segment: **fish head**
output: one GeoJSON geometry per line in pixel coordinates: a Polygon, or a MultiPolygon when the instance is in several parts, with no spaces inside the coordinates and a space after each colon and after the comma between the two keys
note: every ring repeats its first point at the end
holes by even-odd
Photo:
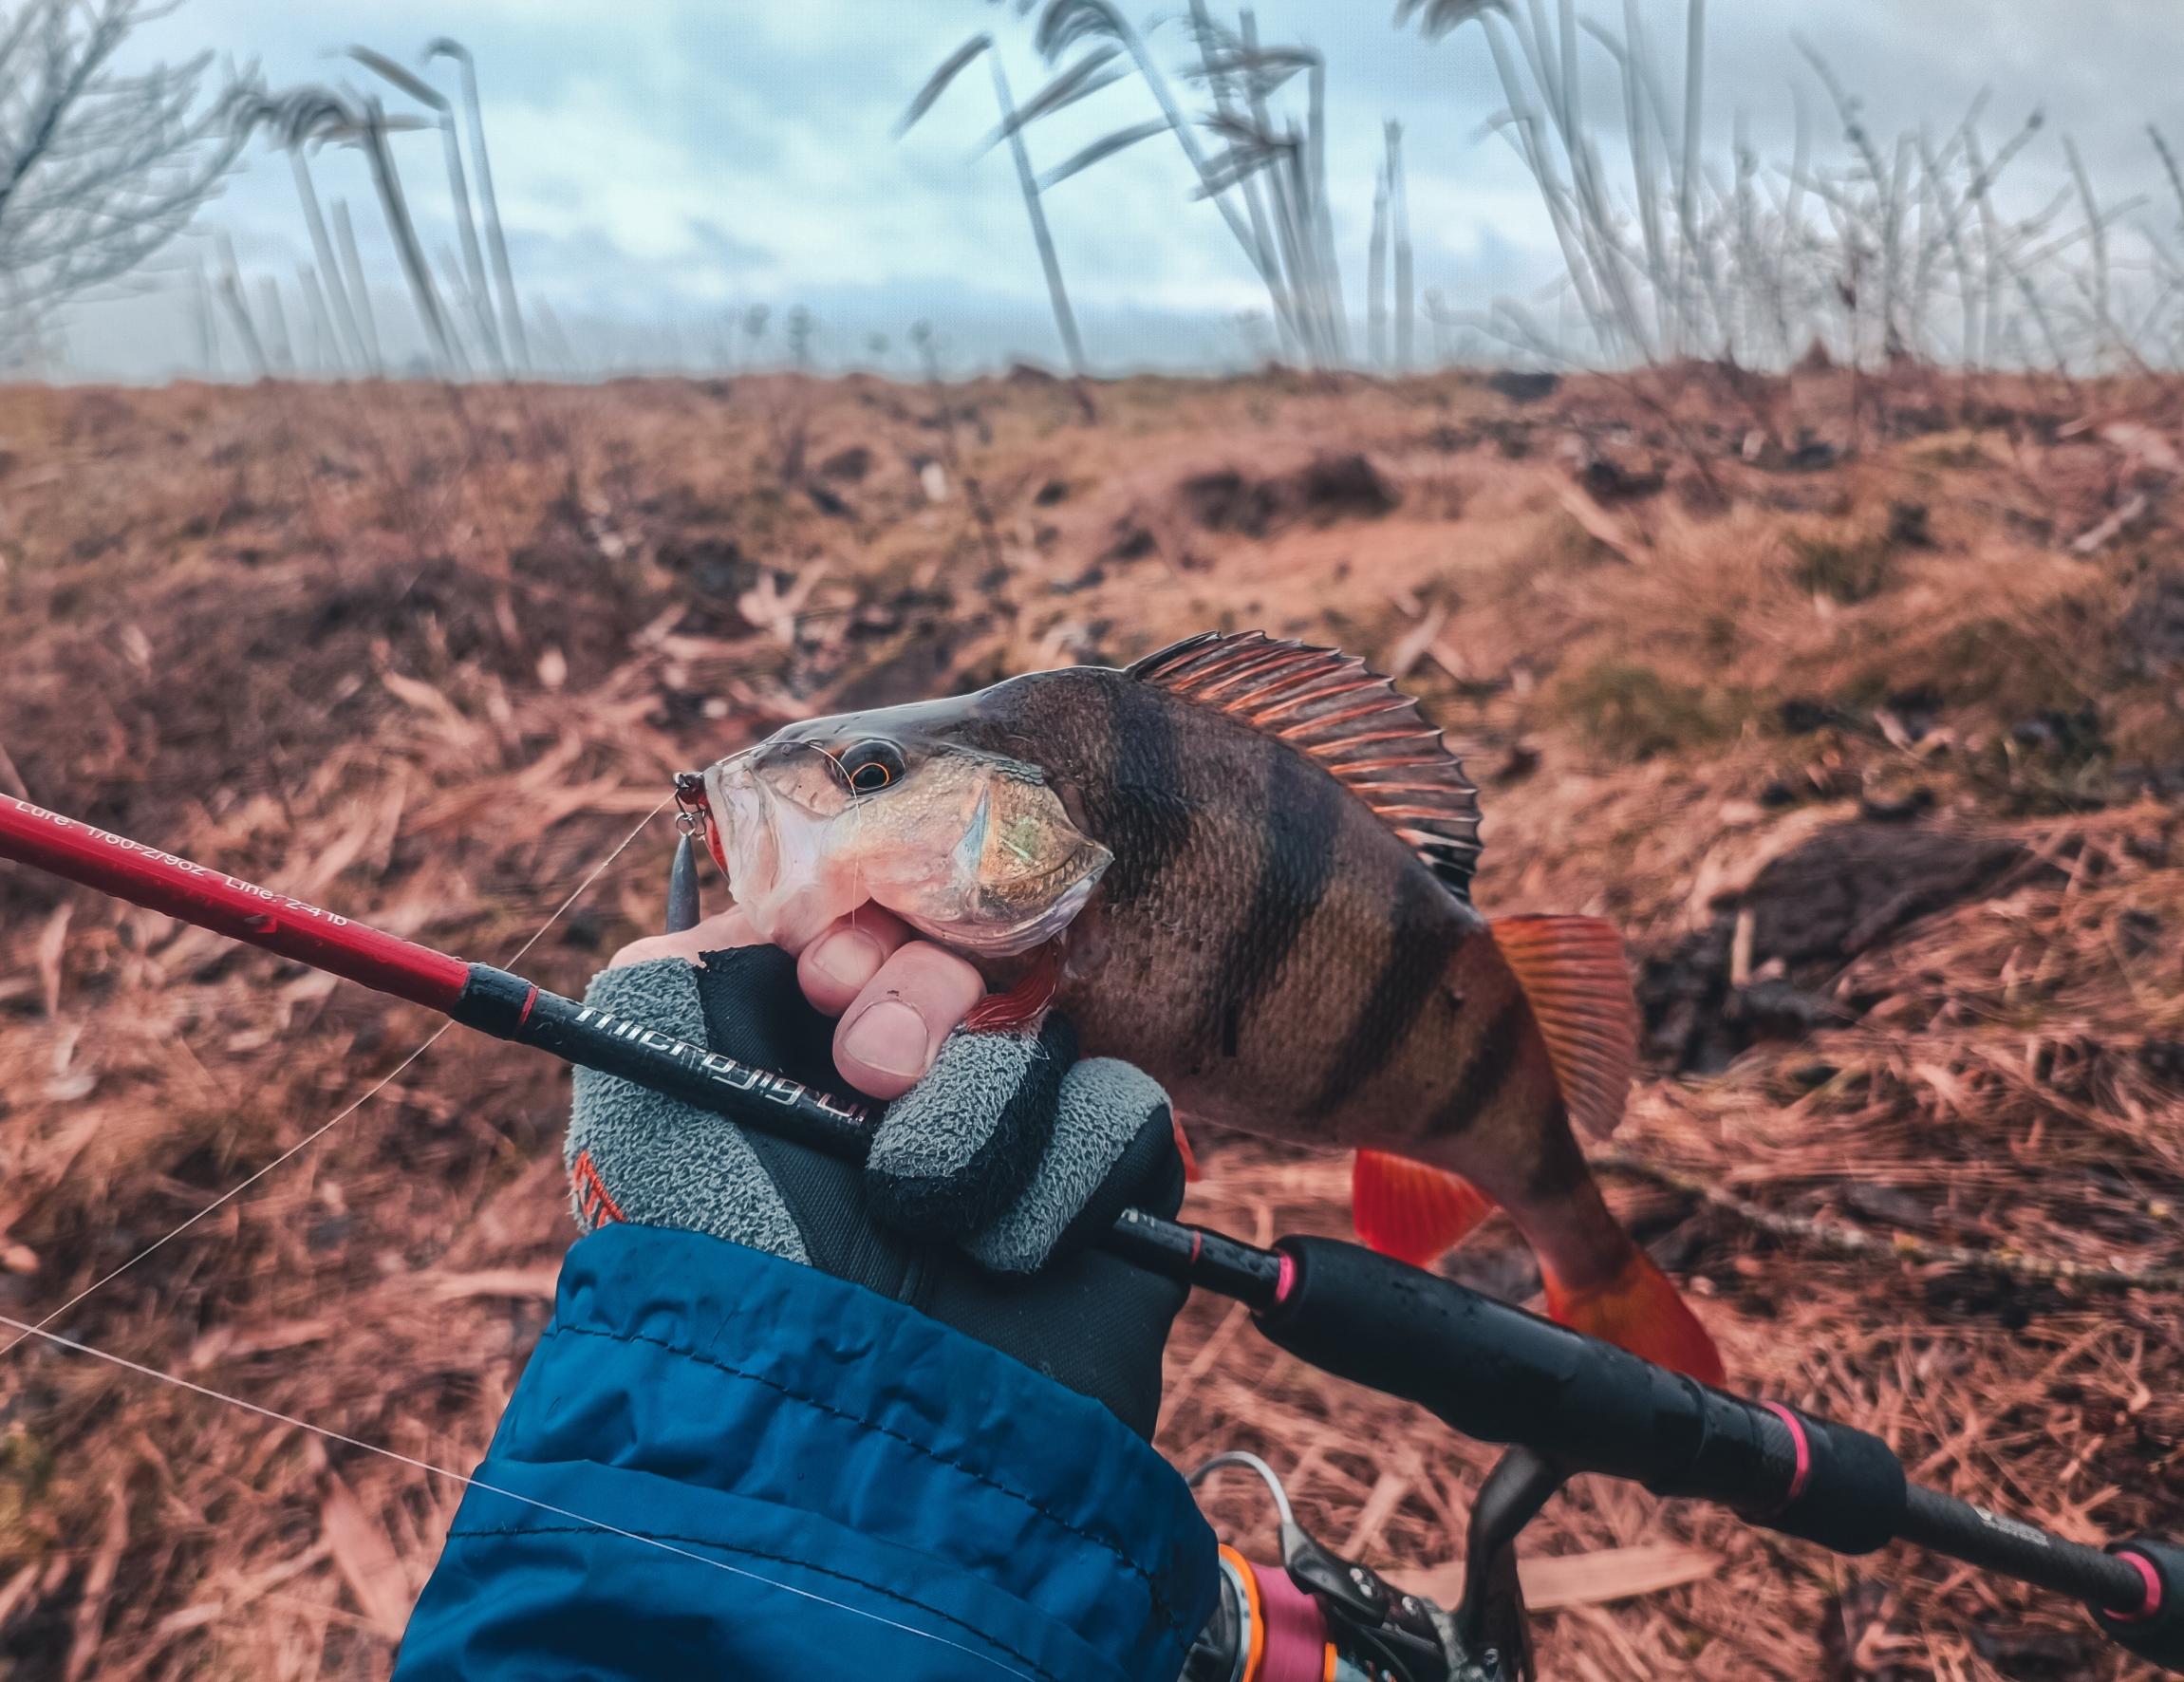
{"type": "Polygon", "coordinates": [[[999,958],[1024,952],[1059,933],[1085,905],[1111,858],[1107,850],[1077,828],[1039,765],[967,739],[963,702],[944,701],[802,721],[715,764],[703,776],[709,832],[735,898],[768,941],[797,950],[831,922],[867,903],[881,905],[933,940],[969,955],[999,958]]]}

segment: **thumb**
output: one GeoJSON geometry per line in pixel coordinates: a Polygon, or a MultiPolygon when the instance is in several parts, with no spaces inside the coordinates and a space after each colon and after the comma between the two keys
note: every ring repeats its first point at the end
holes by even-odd
{"type": "Polygon", "coordinates": [[[960,1239],[989,1222],[1019,1196],[1045,1152],[1054,1130],[1063,1075],[1075,1058],[1075,1034],[1063,1018],[1050,1012],[1032,1033],[954,1030],[926,1075],[885,1112],[866,1165],[866,1187],[872,1213],[887,1224],[921,1239],[960,1239]]]}

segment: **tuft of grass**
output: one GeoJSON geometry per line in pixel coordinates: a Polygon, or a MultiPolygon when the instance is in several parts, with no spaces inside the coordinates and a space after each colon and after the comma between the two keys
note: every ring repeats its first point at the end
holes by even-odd
{"type": "Polygon", "coordinates": [[[2014,617],[1997,616],[1970,620],[1948,632],[1934,648],[1932,681],[1951,704],[1986,707],[1997,722],[2007,725],[2045,713],[2074,713],[2091,700],[2083,674],[2073,668],[2073,620],[2082,620],[2083,605],[2067,601],[2051,609],[2044,624],[2029,624],[2014,617]]]}
{"type": "Polygon", "coordinates": [[[1798,589],[1809,594],[1823,596],[1839,604],[1849,605],[1870,600],[1883,592],[1894,581],[1894,547],[1886,538],[1842,540],[1792,537],[1789,543],[1798,559],[1789,576],[1798,589]]]}
{"type": "Polygon", "coordinates": [[[1735,709],[1701,687],[1671,682],[1651,667],[1612,657],[1596,663],[1565,683],[1561,697],[1562,708],[1587,742],[1608,757],[1626,761],[1638,761],[1720,740],[1735,733],[1735,709]]]}
{"type": "Polygon", "coordinates": [[[27,1537],[26,1521],[45,1504],[53,1482],[54,1463],[48,1447],[20,1425],[0,1438],[0,1524],[10,1534],[27,1537]]]}

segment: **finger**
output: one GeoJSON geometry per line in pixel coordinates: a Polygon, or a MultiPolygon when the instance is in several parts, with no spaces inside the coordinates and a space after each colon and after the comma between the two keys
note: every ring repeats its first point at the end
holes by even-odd
{"type": "Polygon", "coordinates": [[[741,907],[732,907],[703,920],[686,931],[645,937],[625,945],[614,955],[606,967],[611,969],[666,957],[681,957],[697,963],[703,953],[762,943],[762,938],[741,907]]]}
{"type": "Polygon", "coordinates": [[[812,1006],[827,1015],[839,1016],[845,1012],[890,957],[912,938],[909,928],[890,913],[869,903],[831,925],[800,953],[797,971],[800,986],[812,1006]]]}
{"type": "Polygon", "coordinates": [[[835,1061],[844,1077],[869,1095],[888,1100],[907,1091],[929,1069],[941,1044],[985,994],[983,981],[970,963],[926,942],[910,942],[887,959],[847,1011],[834,1036],[835,1061]]]}

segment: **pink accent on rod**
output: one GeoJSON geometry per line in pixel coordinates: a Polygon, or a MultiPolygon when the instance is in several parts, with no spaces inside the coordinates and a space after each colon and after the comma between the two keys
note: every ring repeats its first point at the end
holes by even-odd
{"type": "Polygon", "coordinates": [[[1296,1275],[1296,1263],[1289,1254],[1283,1252],[1279,1255],[1278,1274],[1274,1299],[1277,1304],[1286,1301],[1294,1286],[1296,1275]]]}
{"type": "Polygon", "coordinates": [[[2112,1621],[2126,1623],[2141,1621],[2160,1611],[2163,1599],[2161,1579],[2150,1561],[2127,1548],[2111,1549],[2117,1556],[2136,1567],[2145,1582],[2145,1597],[2139,1608],[2130,1613],[2108,1610],[2103,1614],[2112,1621]]]}
{"type": "Polygon", "coordinates": [[[1780,1404],[1769,1402],[1762,1404],[1783,1421],[1792,1436],[1795,1453],[1795,1467],[1792,1482],[1782,1504],[1786,1505],[1801,1496],[1809,1479],[1811,1468],[1811,1450],[1807,1431],[1801,1419],[1792,1411],[1780,1404]]]}

